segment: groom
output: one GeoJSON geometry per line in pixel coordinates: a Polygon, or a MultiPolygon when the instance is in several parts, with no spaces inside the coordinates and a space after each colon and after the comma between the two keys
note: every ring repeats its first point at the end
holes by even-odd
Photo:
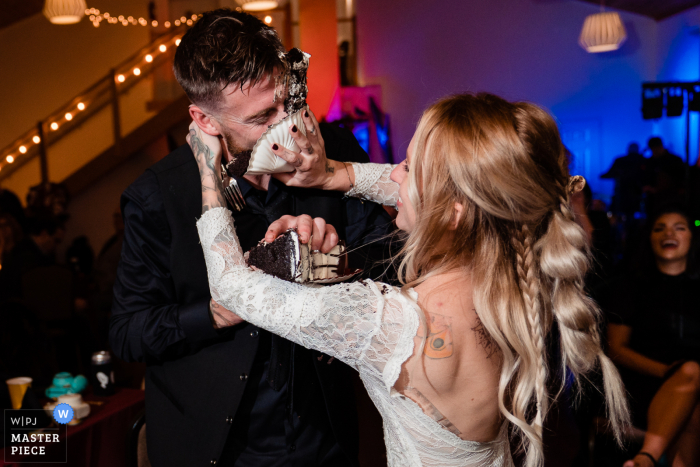
{"type": "MultiPolygon", "coordinates": [[[[128,361],[146,361],[146,409],[148,453],[153,466],[357,466],[358,435],[356,414],[348,367],[317,352],[308,351],[243,321],[211,302],[205,264],[195,224],[201,213],[201,187],[197,166],[189,146],[182,146],[149,169],[124,192],[121,203],[125,229],[110,327],[110,341],[115,354],[128,361]]],[[[284,66],[280,59],[284,50],[276,32],[251,15],[227,10],[218,10],[206,13],[183,37],[174,60],[175,75],[191,100],[190,115],[203,132],[222,138],[226,156],[251,148],[266,128],[286,116],[276,79],[284,66]]],[[[391,220],[381,206],[344,197],[339,193],[291,188],[268,176],[237,178],[246,206],[233,214],[244,252],[264,237],[270,223],[284,215],[297,216],[321,238],[327,221],[351,247],[388,233],[391,220]]],[[[325,151],[335,160],[365,162],[369,160],[350,133],[320,125],[321,137],[303,151],[308,155],[325,151]]],[[[381,259],[382,251],[367,251],[363,255],[381,259]]],[[[355,267],[365,267],[361,257],[354,256],[355,267]]]]}

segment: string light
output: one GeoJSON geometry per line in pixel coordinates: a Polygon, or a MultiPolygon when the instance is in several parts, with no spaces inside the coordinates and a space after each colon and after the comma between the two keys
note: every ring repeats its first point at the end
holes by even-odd
{"type": "MultiPolygon", "coordinates": [[[[142,17],[137,19],[132,16],[125,17],[124,15],[114,16],[108,12],[100,13],[99,10],[92,8],[85,10],[85,14],[92,23],[94,27],[99,27],[101,22],[104,20],[109,24],[116,24],[120,23],[124,26],[132,25],[149,26],[155,28],[159,26],[159,22],[156,20],[149,21],[142,17]]],[[[184,24],[191,26],[202,16],[197,14],[192,14],[189,20],[185,15],[173,21],[173,23],[176,27],[184,24]]],[[[166,28],[171,28],[171,21],[165,21],[162,25],[166,28]]]]}
{"type": "MultiPolygon", "coordinates": [[[[163,53],[167,51],[166,44],[173,40],[176,46],[180,45],[181,37],[171,37],[165,44],[160,44],[157,50],[142,56],[142,60],[147,63],[152,63],[159,52],[163,53]]],[[[78,102],[76,106],[77,110],[65,113],[63,117],[67,121],[72,121],[76,112],[86,110],[86,104],[83,102],[78,102]]],[[[57,120],[50,123],[49,127],[52,132],[58,130],[63,121],[60,117],[57,120]]],[[[26,154],[28,151],[28,145],[25,144],[14,148],[21,154],[26,154]]],[[[116,80],[120,83],[124,83],[130,75],[120,74],[116,76],[116,80]]],[[[134,76],[139,76],[143,73],[139,65],[130,70],[134,76]]],[[[107,22],[118,22],[118,19],[106,13],[104,17],[107,22]]],[[[38,145],[41,141],[41,137],[35,134],[30,141],[38,145]]],[[[12,155],[8,155],[6,158],[7,163],[13,163],[16,158],[12,155]]],[[[86,13],[95,14],[95,10],[86,10],[86,13]]],[[[123,19],[128,23],[128,18],[123,19]]],[[[2,169],[2,165],[0,165],[0,170],[2,169]]]]}
{"type": "Polygon", "coordinates": [[[272,17],[268,15],[269,16],[265,16],[264,21],[265,23],[269,25],[272,21],[272,17]]]}

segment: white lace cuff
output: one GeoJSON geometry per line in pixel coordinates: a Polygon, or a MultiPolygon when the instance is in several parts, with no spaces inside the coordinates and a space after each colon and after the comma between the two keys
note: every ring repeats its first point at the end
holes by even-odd
{"type": "Polygon", "coordinates": [[[390,179],[391,172],[397,166],[389,164],[359,163],[352,163],[355,175],[355,183],[353,188],[344,194],[347,196],[360,198],[390,206],[395,207],[398,199],[398,193],[399,185],[390,179]]]}

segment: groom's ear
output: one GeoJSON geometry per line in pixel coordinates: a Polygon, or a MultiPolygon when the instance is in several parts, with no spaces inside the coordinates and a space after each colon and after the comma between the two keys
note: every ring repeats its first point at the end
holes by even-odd
{"type": "Polygon", "coordinates": [[[212,136],[219,136],[221,133],[218,128],[218,125],[215,124],[215,120],[211,116],[196,105],[189,105],[189,113],[193,120],[203,132],[212,136]]]}

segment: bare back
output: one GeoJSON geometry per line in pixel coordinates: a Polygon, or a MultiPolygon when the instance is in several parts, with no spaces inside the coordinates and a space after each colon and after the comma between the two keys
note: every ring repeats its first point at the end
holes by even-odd
{"type": "Polygon", "coordinates": [[[496,344],[490,338],[474,310],[470,277],[460,272],[444,274],[430,278],[415,288],[418,295],[418,303],[425,316],[425,324],[418,329],[413,356],[404,363],[400,377],[395,388],[419,404],[425,413],[440,421],[444,427],[454,432],[462,439],[483,442],[491,441],[497,437],[502,421],[502,417],[498,408],[498,385],[500,374],[500,352],[496,344]]]}

